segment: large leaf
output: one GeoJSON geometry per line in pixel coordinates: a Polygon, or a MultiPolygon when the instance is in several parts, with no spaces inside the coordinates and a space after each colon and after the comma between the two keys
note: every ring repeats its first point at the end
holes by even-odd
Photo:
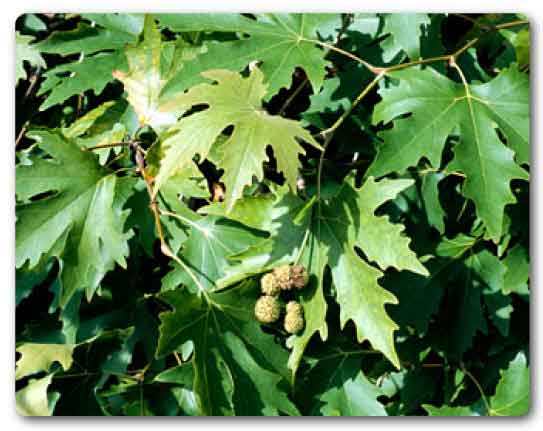
{"type": "Polygon", "coordinates": [[[200,412],[204,415],[275,415],[282,413],[294,415],[298,414],[296,407],[289,401],[284,390],[287,354],[274,340],[274,336],[263,333],[253,314],[254,304],[258,296],[258,289],[252,284],[243,283],[239,286],[223,292],[207,294],[201,297],[189,293],[181,289],[164,293],[162,298],[173,307],[174,311],[161,314],[160,338],[157,355],[162,356],[174,351],[181,350],[183,344],[190,340],[194,343],[193,365],[194,369],[194,391],[196,395],[200,412]]]}
{"type": "Polygon", "coordinates": [[[201,81],[200,73],[210,69],[225,69],[240,71],[253,61],[263,61],[262,67],[267,83],[267,99],[281,88],[290,86],[291,76],[297,66],[303,68],[311,82],[314,92],[318,92],[323,82],[327,63],[324,59],[325,52],[314,44],[313,40],[318,39],[319,26],[324,26],[331,21],[339,22],[338,15],[330,14],[268,14],[260,16],[256,21],[237,14],[164,14],[158,16],[160,22],[175,31],[187,32],[194,31],[237,32],[250,35],[234,41],[208,44],[206,52],[172,78],[163,92],[166,97],[201,81]]]}
{"type": "Polygon", "coordinates": [[[120,179],[99,165],[97,158],[92,153],[83,151],[75,144],[56,132],[34,131],[27,135],[37,141],[40,148],[48,153],[53,159],[35,158],[31,165],[21,165],[17,166],[16,193],[22,203],[17,207],[18,217],[16,225],[16,264],[19,268],[28,260],[30,267],[35,266],[42,255],[48,255],[57,243],[62,244],[60,256],[63,263],[61,277],[62,290],[60,300],[63,307],[76,291],[86,291],[90,299],[106,272],[113,268],[116,263],[126,268],[127,241],[132,235],[132,231],[124,232],[124,222],[128,214],[122,208],[133,183],[130,178],[120,179]]]}
{"type": "Polygon", "coordinates": [[[484,222],[492,239],[497,243],[502,233],[504,207],[516,201],[510,189],[510,182],[515,178],[528,179],[528,173],[514,162],[515,151],[522,154],[528,148],[529,94],[529,82],[527,77],[513,67],[503,71],[488,84],[466,86],[456,83],[431,69],[419,70],[413,69],[390,73],[391,77],[399,80],[399,85],[379,91],[384,100],[375,107],[374,122],[388,122],[405,113],[412,113],[408,119],[395,119],[393,130],[382,132],[384,143],[379,148],[376,159],[369,168],[368,175],[381,176],[393,171],[402,171],[417,164],[423,156],[435,167],[439,167],[446,139],[458,127],[461,141],[454,147],[454,158],[447,169],[463,172],[466,177],[463,187],[463,194],[474,201],[478,215],[484,222]],[[509,148],[502,143],[495,128],[495,123],[505,135],[509,148]]]}
{"type": "Polygon", "coordinates": [[[217,84],[201,84],[192,88],[186,93],[175,98],[178,109],[204,104],[208,105],[208,109],[194,113],[181,119],[178,124],[168,131],[170,135],[164,141],[165,154],[156,178],[155,191],[161,187],[165,181],[192,161],[195,154],[199,154],[202,159],[206,158],[212,146],[222,131],[230,126],[234,127],[232,134],[223,144],[224,154],[219,164],[225,171],[222,179],[226,187],[226,202],[230,210],[236,199],[242,196],[244,186],[250,183],[254,175],[258,180],[263,178],[262,164],[266,157],[266,147],[272,146],[277,162],[278,170],[282,171],[291,187],[295,189],[299,163],[298,157],[304,150],[295,138],[302,139],[318,147],[317,141],[295,121],[271,115],[262,109],[261,102],[267,87],[263,82],[263,73],[256,67],[248,77],[244,78],[237,73],[224,70],[207,71],[203,75],[210,80],[215,80],[217,84]]]}

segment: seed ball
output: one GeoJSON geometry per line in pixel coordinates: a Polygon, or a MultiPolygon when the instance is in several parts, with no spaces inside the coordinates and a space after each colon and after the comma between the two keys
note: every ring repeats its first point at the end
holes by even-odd
{"type": "Polygon", "coordinates": [[[269,296],[265,295],[258,299],[255,305],[255,316],[258,321],[262,323],[272,323],[278,320],[280,316],[281,312],[281,307],[280,302],[278,298],[274,296],[269,296]]]}
{"type": "Polygon", "coordinates": [[[281,290],[289,290],[292,288],[291,271],[291,267],[288,265],[283,265],[275,268],[274,267],[273,274],[281,290]]]}
{"type": "Polygon", "coordinates": [[[291,281],[293,286],[298,289],[301,289],[306,286],[309,280],[309,275],[306,270],[302,265],[294,265],[291,269],[291,281]]]}
{"type": "Polygon", "coordinates": [[[298,314],[303,315],[303,308],[301,304],[296,301],[289,301],[286,306],[286,312],[292,314],[298,314]]]}
{"type": "Polygon", "coordinates": [[[275,296],[279,295],[281,290],[279,284],[276,279],[273,273],[267,273],[262,277],[260,282],[261,284],[261,290],[264,295],[275,296]]]}
{"type": "Polygon", "coordinates": [[[294,301],[292,301],[287,304],[287,310],[284,321],[284,328],[288,333],[293,334],[299,333],[305,326],[305,322],[303,314],[303,309],[301,305],[294,301]]]}

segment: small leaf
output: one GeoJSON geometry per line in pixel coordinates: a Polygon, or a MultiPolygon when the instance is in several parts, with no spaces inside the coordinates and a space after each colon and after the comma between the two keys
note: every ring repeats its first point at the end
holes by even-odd
{"type": "Polygon", "coordinates": [[[72,356],[74,345],[65,344],[47,344],[25,343],[16,348],[16,351],[20,353],[21,357],[16,364],[16,369],[15,378],[19,379],[42,371],[49,372],[52,364],[58,361],[66,372],[71,366],[73,361],[72,356]]]}
{"type": "Polygon", "coordinates": [[[33,36],[23,35],[16,31],[15,35],[16,41],[16,69],[15,73],[17,85],[20,79],[27,79],[27,74],[24,68],[24,62],[28,62],[32,67],[46,67],[46,63],[40,54],[40,52],[36,45],[31,43],[35,40],[33,36]]]}
{"type": "Polygon", "coordinates": [[[523,416],[528,414],[530,406],[530,373],[526,357],[521,351],[510,363],[508,368],[505,371],[501,372],[501,376],[496,389],[495,395],[490,398],[491,411],[491,415],[496,416],[523,416]]]}
{"type": "Polygon", "coordinates": [[[307,390],[315,394],[316,401],[312,415],[318,412],[325,416],[387,416],[384,406],[376,399],[382,394],[378,388],[368,381],[360,369],[360,360],[355,357],[343,356],[339,354],[329,359],[320,360],[316,367],[312,369],[308,377],[309,381],[307,390]]]}
{"type": "Polygon", "coordinates": [[[52,380],[53,374],[51,374],[39,379],[31,379],[27,385],[22,389],[15,393],[16,410],[19,415],[28,416],[51,416],[53,412],[56,403],[60,395],[57,393],[48,394],[47,390],[52,380]]]}

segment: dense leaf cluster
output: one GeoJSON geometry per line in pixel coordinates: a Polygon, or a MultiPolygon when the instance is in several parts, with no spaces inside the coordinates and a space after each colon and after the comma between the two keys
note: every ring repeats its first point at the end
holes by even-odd
{"type": "Polygon", "coordinates": [[[519,15],[393,14],[352,14],[57,14],[21,16],[16,29],[17,128],[16,153],[16,410],[27,415],[525,415],[529,408],[529,23],[519,15]],[[288,302],[284,325],[275,323],[288,302]]]}

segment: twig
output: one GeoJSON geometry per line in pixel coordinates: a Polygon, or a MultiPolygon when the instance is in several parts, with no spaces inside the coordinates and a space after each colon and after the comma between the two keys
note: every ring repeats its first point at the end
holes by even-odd
{"type": "Polygon", "coordinates": [[[474,384],[478,390],[485,405],[486,410],[488,415],[491,416],[492,409],[491,408],[484,392],[480,384],[473,374],[466,369],[463,363],[460,363],[460,367],[463,372],[469,377],[474,384]]]}
{"type": "Polygon", "coordinates": [[[144,152],[137,141],[130,144],[136,153],[136,162],[139,171],[146,185],[147,192],[150,200],[149,207],[153,215],[156,231],[158,235],[160,243],[160,250],[165,256],[173,260],[182,267],[182,268],[190,277],[201,292],[208,303],[212,303],[212,302],[208,294],[189,266],[182,261],[170,248],[165,239],[163,228],[160,218],[160,210],[157,203],[156,196],[153,192],[153,188],[152,184],[154,180],[151,176],[148,175],[145,167],[144,152]]]}
{"type": "Polygon", "coordinates": [[[479,36],[471,40],[456,51],[450,54],[421,59],[386,67],[378,67],[359,57],[335,46],[321,41],[310,39],[300,39],[307,41],[312,42],[318,45],[339,53],[363,65],[369,70],[376,75],[402,69],[416,65],[425,64],[442,61],[450,61],[455,58],[475,44],[485,35],[490,32],[508,28],[516,26],[529,24],[529,21],[525,20],[518,20],[501,24],[489,28],[479,36]]]}
{"type": "Polygon", "coordinates": [[[28,120],[27,122],[25,122],[23,126],[19,132],[16,138],[15,145],[16,148],[18,145],[21,141],[27,129],[28,124],[28,120]]]}
{"type": "Polygon", "coordinates": [[[39,66],[38,66],[35,71],[32,75],[29,80],[30,84],[25,93],[23,97],[26,100],[32,93],[37,82],[38,82],[38,78],[41,71],[41,67],[39,66]]]}
{"type": "Polygon", "coordinates": [[[278,113],[281,117],[284,113],[286,109],[292,102],[308,83],[309,81],[307,77],[304,78],[304,79],[283,104],[280,109],[278,113]]]}
{"type": "Polygon", "coordinates": [[[319,136],[325,137],[328,135],[333,134],[335,131],[351,113],[354,109],[362,100],[375,86],[386,73],[382,71],[365,87],[362,90],[357,97],[353,102],[347,111],[346,111],[334,122],[332,126],[318,133],[319,136]]]}
{"type": "Polygon", "coordinates": [[[336,130],[350,114],[353,110],[375,86],[384,75],[384,72],[381,72],[363,89],[351,105],[349,109],[342,114],[331,127],[321,132],[320,135],[325,137],[325,141],[322,145],[323,149],[320,155],[317,171],[317,199],[320,200],[321,196],[321,182],[324,157],[327,148],[336,130]]]}
{"type": "Polygon", "coordinates": [[[328,43],[313,39],[304,39],[300,39],[303,40],[314,43],[318,45],[341,54],[356,61],[364,66],[369,70],[376,75],[380,73],[380,68],[373,65],[367,61],[357,56],[334,45],[328,43]]]}
{"type": "Polygon", "coordinates": [[[178,364],[178,365],[182,365],[182,361],[177,352],[175,351],[173,351],[173,354],[178,364]]]}

